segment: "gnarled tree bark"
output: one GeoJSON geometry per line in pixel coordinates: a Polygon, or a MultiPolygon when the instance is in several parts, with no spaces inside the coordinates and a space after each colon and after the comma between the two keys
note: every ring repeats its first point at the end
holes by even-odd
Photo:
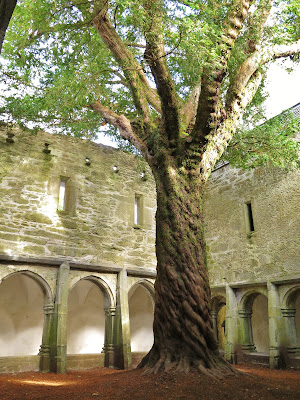
{"type": "Polygon", "coordinates": [[[156,238],[157,274],[155,289],[154,343],[152,349],[139,365],[140,368],[144,367],[145,371],[155,373],[172,369],[187,372],[192,370],[219,377],[229,373],[233,373],[233,368],[220,357],[216,340],[214,336],[213,327],[210,311],[210,289],[205,257],[205,247],[203,229],[202,196],[204,187],[199,176],[177,167],[173,159],[169,158],[163,164],[153,168],[157,191],[156,238]]]}
{"type": "Polygon", "coordinates": [[[11,18],[17,2],[17,0],[0,0],[0,52],[1,54],[2,46],[7,28],[11,18]]]}

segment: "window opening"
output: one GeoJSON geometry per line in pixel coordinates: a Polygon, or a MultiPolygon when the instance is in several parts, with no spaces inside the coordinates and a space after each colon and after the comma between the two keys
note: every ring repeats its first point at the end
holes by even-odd
{"type": "Polygon", "coordinates": [[[66,186],[67,180],[65,179],[61,179],[60,184],[59,193],[58,210],[59,211],[66,211],[66,186]]]}
{"type": "Polygon", "coordinates": [[[254,232],[254,224],[252,208],[251,202],[247,202],[249,203],[246,203],[248,216],[249,230],[250,232],[254,232]]]}
{"type": "Polygon", "coordinates": [[[141,223],[141,196],[137,195],[135,195],[134,210],[134,224],[136,225],[140,225],[141,223]]]}

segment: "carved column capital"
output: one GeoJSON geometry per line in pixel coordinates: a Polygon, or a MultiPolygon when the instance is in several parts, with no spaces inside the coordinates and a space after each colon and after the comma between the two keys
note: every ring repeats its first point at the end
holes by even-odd
{"type": "Polygon", "coordinates": [[[283,309],[282,307],[281,311],[284,318],[285,317],[294,318],[296,314],[296,309],[290,309],[292,308],[283,309]]]}
{"type": "Polygon", "coordinates": [[[249,318],[249,320],[252,316],[252,310],[243,309],[239,309],[238,312],[239,317],[242,318],[249,318]]]}

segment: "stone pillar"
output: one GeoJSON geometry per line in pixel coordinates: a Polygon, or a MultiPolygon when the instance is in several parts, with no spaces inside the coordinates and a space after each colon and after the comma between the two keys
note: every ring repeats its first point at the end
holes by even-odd
{"type": "Polygon", "coordinates": [[[295,321],[296,309],[289,308],[287,309],[281,309],[282,315],[284,317],[284,321],[285,335],[284,344],[287,348],[288,353],[292,354],[292,355],[296,354],[300,350],[297,344],[296,319],[295,321]]]}
{"type": "Polygon", "coordinates": [[[40,347],[39,353],[40,359],[40,364],[39,366],[40,372],[49,372],[50,370],[50,348],[51,332],[51,328],[53,321],[53,316],[54,306],[51,302],[50,304],[46,304],[44,307],[44,317],[43,330],[42,343],[40,347]]]}
{"type": "Polygon", "coordinates": [[[233,289],[227,284],[226,287],[226,312],[225,335],[226,340],[225,347],[225,359],[231,363],[236,363],[235,349],[237,342],[237,305],[235,293],[233,289]]]}
{"type": "Polygon", "coordinates": [[[51,359],[50,372],[62,373],[66,372],[67,337],[67,314],[68,292],[68,280],[70,267],[68,263],[63,263],[60,267],[57,275],[56,296],[54,308],[52,333],[51,336],[52,342],[50,350],[51,359]]]}
{"type": "Polygon", "coordinates": [[[218,312],[216,311],[211,311],[212,319],[213,323],[213,327],[215,338],[218,344],[218,335],[217,318],[218,312]]]}
{"type": "Polygon", "coordinates": [[[275,369],[279,369],[280,357],[280,344],[282,341],[282,331],[280,321],[281,323],[281,314],[279,297],[278,290],[277,286],[271,283],[267,283],[268,295],[268,306],[269,328],[269,360],[270,368],[275,369]]]}
{"type": "Polygon", "coordinates": [[[132,360],[131,355],[131,343],[130,332],[129,309],[128,299],[127,278],[127,270],[121,270],[118,275],[117,298],[117,303],[114,328],[115,361],[115,367],[123,369],[128,369],[131,365],[132,360]]]}
{"type": "Polygon", "coordinates": [[[252,310],[244,309],[238,309],[238,314],[240,322],[240,333],[239,337],[241,346],[242,346],[242,350],[249,352],[253,352],[256,351],[255,346],[253,342],[252,327],[251,320],[252,314],[252,310]]]}
{"type": "Polygon", "coordinates": [[[106,309],[105,310],[105,334],[103,351],[105,355],[105,359],[104,363],[105,367],[114,367],[114,326],[116,313],[116,309],[115,307],[111,307],[106,309]]]}

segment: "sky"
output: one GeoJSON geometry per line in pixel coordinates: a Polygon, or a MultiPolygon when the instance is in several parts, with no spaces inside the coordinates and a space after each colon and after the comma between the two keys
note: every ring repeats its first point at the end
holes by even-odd
{"type": "MultiPolygon", "coordinates": [[[[270,118],[276,115],[300,102],[300,64],[292,73],[288,73],[280,64],[280,61],[271,65],[267,73],[267,78],[268,82],[267,89],[269,93],[269,96],[265,103],[266,111],[266,116],[270,118]]],[[[293,65],[291,62],[286,61],[283,65],[289,68],[293,65]]]]}

